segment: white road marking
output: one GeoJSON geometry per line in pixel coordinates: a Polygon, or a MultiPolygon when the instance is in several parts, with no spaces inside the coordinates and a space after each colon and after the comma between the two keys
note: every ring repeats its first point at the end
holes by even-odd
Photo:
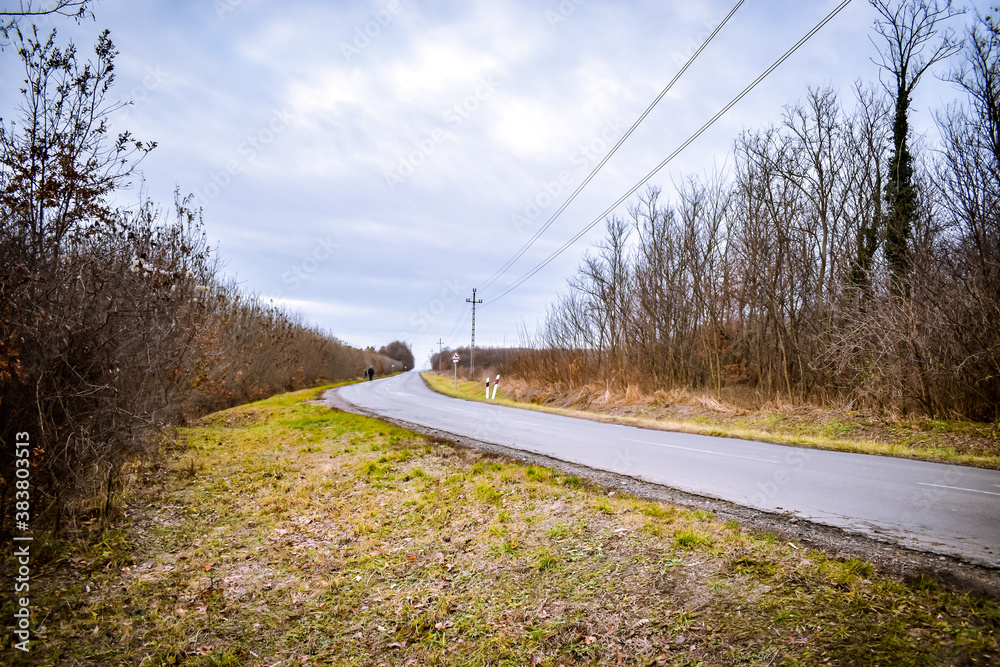
{"type": "MultiPolygon", "coordinates": [[[[918,483],[919,485],[940,488],[965,491],[989,495],[1000,496],[1000,493],[967,488],[950,486],[928,483],[918,483]]],[[[993,485],[996,486],[1000,486],[1000,485],[993,485]]]]}
{"type": "Polygon", "coordinates": [[[477,413],[473,411],[467,410],[462,409],[449,406],[445,406],[436,406],[441,409],[453,412],[460,412],[468,414],[476,415],[477,413]]]}
{"type": "Polygon", "coordinates": [[[626,438],[625,440],[630,442],[689,451],[726,457],[772,463],[778,463],[779,461],[771,459],[748,456],[695,448],[686,447],[655,442],[636,440],[626,438]]]}

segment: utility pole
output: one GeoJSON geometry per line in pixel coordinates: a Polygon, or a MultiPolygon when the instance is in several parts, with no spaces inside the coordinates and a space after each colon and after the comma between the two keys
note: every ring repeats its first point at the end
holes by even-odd
{"type": "MultiPolygon", "coordinates": [[[[443,339],[439,338],[438,345],[439,343],[439,366],[441,361],[441,356],[443,352],[443,339]]],[[[436,368],[432,368],[432,370],[437,370],[436,368]]]]}
{"type": "Polygon", "coordinates": [[[474,360],[475,338],[475,312],[477,303],[483,303],[483,300],[476,301],[476,288],[473,288],[473,292],[472,299],[467,299],[466,303],[472,303],[472,338],[470,354],[470,379],[474,379],[474,360]]]}

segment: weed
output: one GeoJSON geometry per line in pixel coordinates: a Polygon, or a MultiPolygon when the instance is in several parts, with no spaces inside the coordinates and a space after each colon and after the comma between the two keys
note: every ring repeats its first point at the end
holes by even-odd
{"type": "Polygon", "coordinates": [[[502,494],[495,489],[492,485],[483,483],[485,484],[478,484],[475,488],[474,494],[476,499],[495,505],[500,505],[502,498],[502,494]]]}
{"type": "Polygon", "coordinates": [[[599,498],[594,504],[594,507],[596,510],[605,514],[614,514],[615,510],[611,503],[607,499],[603,498],[599,498]]]}
{"type": "Polygon", "coordinates": [[[676,548],[687,549],[711,545],[713,541],[709,535],[694,531],[681,531],[674,536],[674,545],[676,548]]]}
{"type": "Polygon", "coordinates": [[[556,567],[561,563],[561,559],[554,555],[546,549],[542,549],[537,555],[535,559],[535,567],[540,571],[547,570],[556,567]]]}

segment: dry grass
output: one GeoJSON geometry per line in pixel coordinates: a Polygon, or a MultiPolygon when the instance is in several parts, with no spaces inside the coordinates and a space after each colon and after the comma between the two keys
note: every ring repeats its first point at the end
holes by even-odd
{"type": "Polygon", "coordinates": [[[997,601],[953,593],[928,580],[905,582],[877,575],[866,562],[838,560],[718,521],[712,516],[608,492],[542,467],[517,464],[435,442],[385,424],[307,403],[314,391],[302,391],[219,413],[182,432],[163,469],[146,471],[147,484],[136,490],[119,525],[79,544],[60,546],[33,582],[34,623],[40,632],[28,657],[5,647],[2,656],[12,664],[153,666],[160,665],[614,665],[985,664],[999,657],[997,601]]]}
{"type": "MultiPolygon", "coordinates": [[[[840,408],[794,405],[779,401],[761,401],[750,395],[731,393],[720,397],[686,390],[660,391],[648,396],[632,385],[621,391],[602,385],[590,385],[574,390],[563,390],[554,386],[537,386],[521,380],[504,379],[497,397],[501,404],[596,420],[634,425],[649,428],[789,444],[825,449],[938,461],[995,469],[1000,469],[1000,424],[924,419],[882,419],[840,408]]],[[[451,379],[435,373],[424,373],[423,377],[432,388],[442,393],[474,400],[486,400],[482,383],[460,381],[457,393],[451,379]]]]}

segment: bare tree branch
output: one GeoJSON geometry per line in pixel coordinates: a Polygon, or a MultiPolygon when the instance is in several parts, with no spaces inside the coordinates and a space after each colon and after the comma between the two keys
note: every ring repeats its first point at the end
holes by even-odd
{"type": "Polygon", "coordinates": [[[17,8],[0,8],[0,48],[5,46],[11,32],[16,31],[21,20],[27,17],[32,17],[56,15],[72,18],[79,22],[87,18],[94,18],[93,12],[88,8],[98,0],[49,0],[38,2],[34,0],[19,0],[17,8]]]}

